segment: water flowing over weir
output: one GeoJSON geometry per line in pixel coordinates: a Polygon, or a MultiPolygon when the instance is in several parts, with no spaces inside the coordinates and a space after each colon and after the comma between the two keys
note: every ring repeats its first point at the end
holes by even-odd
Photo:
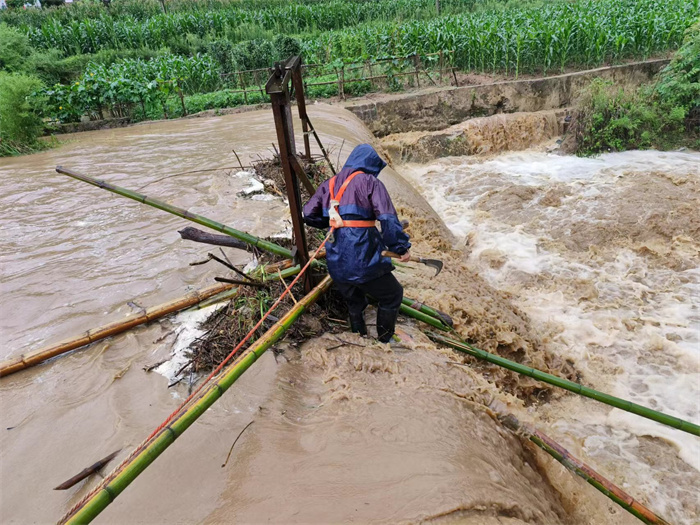
{"type": "MultiPolygon", "coordinates": [[[[268,353],[99,518],[106,522],[301,522],[414,522],[424,520],[452,523],[636,523],[633,518],[513,436],[478,407],[494,398],[522,417],[538,422],[542,412],[569,444],[592,434],[588,426],[570,414],[594,403],[569,398],[528,411],[524,405],[553,393],[539,383],[478,365],[473,368],[452,365],[465,359],[435,346],[409,325],[405,327],[417,340],[411,349],[391,351],[376,347],[337,346],[336,339],[318,338],[278,359],[268,353]],[[241,439],[227,468],[220,467],[235,436],[251,419],[256,422],[241,439]]],[[[215,268],[187,266],[208,250],[178,239],[183,221],[73,182],[52,172],[57,163],[144,192],[260,236],[287,230],[288,210],[280,200],[244,200],[236,194],[250,183],[237,169],[169,176],[178,173],[238,164],[230,149],[234,146],[244,164],[269,149],[273,134],[269,110],[217,118],[174,121],[78,135],[61,148],[34,156],[0,161],[0,205],[4,209],[0,241],[4,305],[0,358],[61,338],[177,296],[217,274],[215,268]]],[[[134,447],[186,396],[186,386],[167,390],[164,378],[141,369],[168,356],[180,329],[192,327],[195,318],[185,314],[100,342],[89,349],[1,380],[0,514],[5,522],[53,522],[93,486],[94,479],[66,492],[50,491],[56,484],[113,449],[134,447]]],[[[551,350],[557,348],[508,293],[498,291],[475,273],[469,254],[452,249],[455,239],[422,197],[391,168],[382,174],[421,255],[440,254],[447,267],[436,280],[421,269],[399,271],[408,294],[451,313],[462,333],[485,348],[573,379],[582,362],[575,354],[569,363],[551,350]]],[[[374,141],[364,126],[344,110],[319,104],[308,108],[326,146],[334,146],[341,163],[356,143],[374,141]]],[[[682,500],[677,491],[698,472],[679,469],[674,492],[633,484],[628,487],[639,498],[655,491],[658,510],[682,500]]],[[[617,435],[632,427],[599,424],[596,443],[608,453],[597,467],[610,465],[620,481],[633,472],[615,468],[609,447],[618,447],[617,435]]],[[[234,263],[245,263],[247,254],[229,250],[234,263]]],[[[678,516],[685,519],[693,509],[686,506],[678,516]]],[[[668,462],[677,461],[668,446],[668,462]]],[[[361,342],[345,333],[346,341],[361,342]]],[[[447,211],[433,203],[441,216],[447,211]]]]}
{"type": "MultiPolygon", "coordinates": [[[[402,172],[431,203],[457,238],[468,245],[469,261],[491,285],[512,295],[513,303],[528,315],[550,350],[574,363],[586,384],[686,419],[699,419],[700,367],[700,154],[691,152],[664,153],[648,151],[604,155],[590,160],[531,152],[512,153],[490,158],[450,157],[422,165],[403,166],[402,172]]],[[[631,416],[568,397],[537,409],[552,422],[561,442],[604,472],[624,479],[649,497],[650,505],[674,523],[696,523],[700,513],[696,488],[700,480],[700,441],[631,416]]]]}

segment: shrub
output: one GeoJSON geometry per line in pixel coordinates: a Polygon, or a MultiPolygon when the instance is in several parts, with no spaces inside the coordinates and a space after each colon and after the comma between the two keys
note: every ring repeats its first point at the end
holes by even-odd
{"type": "Polygon", "coordinates": [[[688,29],[683,44],[670,63],[660,74],[655,91],[659,98],[673,105],[683,107],[690,113],[697,113],[700,109],[700,21],[688,29]]]}
{"type": "Polygon", "coordinates": [[[43,122],[35,110],[32,100],[32,95],[41,88],[41,82],[35,77],[22,74],[0,72],[0,155],[5,155],[28,151],[37,146],[39,137],[43,129],[43,122]]]}
{"type": "Polygon", "coordinates": [[[6,4],[9,9],[20,9],[24,6],[25,2],[25,0],[6,0],[6,4]]]}
{"type": "Polygon", "coordinates": [[[285,60],[293,56],[301,54],[301,43],[296,39],[286,35],[278,34],[273,41],[273,46],[276,52],[277,60],[285,60]]]}
{"type": "Polygon", "coordinates": [[[233,57],[233,44],[226,40],[218,40],[209,44],[207,52],[214,60],[218,65],[222,73],[231,73],[235,71],[235,63],[233,57]]]}
{"type": "Polygon", "coordinates": [[[232,55],[237,70],[246,70],[266,68],[272,66],[276,59],[276,53],[271,40],[254,39],[237,45],[234,49],[232,55]]]}
{"type": "Polygon", "coordinates": [[[614,86],[613,82],[596,79],[583,94],[579,104],[579,110],[575,130],[577,141],[577,153],[581,155],[589,155],[605,152],[633,149],[669,149],[683,143],[684,129],[684,120],[688,111],[683,107],[666,102],[654,95],[652,88],[648,86],[634,90],[625,90],[614,86]]]}
{"type": "Polygon", "coordinates": [[[23,70],[25,62],[31,51],[27,36],[16,29],[4,23],[0,23],[0,71],[17,72],[23,70]]]}

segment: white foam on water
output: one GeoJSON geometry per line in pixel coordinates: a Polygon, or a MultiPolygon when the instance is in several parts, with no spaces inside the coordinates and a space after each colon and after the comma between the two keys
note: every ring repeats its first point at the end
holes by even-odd
{"type": "MultiPolygon", "coordinates": [[[[200,325],[211,315],[226,304],[226,301],[196,310],[186,310],[176,315],[172,321],[176,328],[176,337],[173,346],[170,359],[158,366],[154,370],[168,379],[169,383],[171,384],[181,378],[175,375],[189,360],[186,354],[189,347],[195,339],[205,334],[205,331],[200,329],[200,325]]],[[[172,391],[174,397],[181,397],[174,388],[172,391]]]]}
{"type": "MultiPolygon", "coordinates": [[[[623,232],[618,246],[609,246],[605,241],[586,251],[569,250],[561,236],[578,221],[605,226],[605,201],[638,174],[700,181],[700,154],[692,152],[631,151],[592,158],[567,157],[531,152],[510,153],[486,160],[474,158],[446,158],[429,165],[408,165],[404,171],[461,242],[471,247],[469,258],[491,285],[512,292],[516,304],[531,317],[534,326],[546,334],[552,351],[572,360],[588,385],[648,407],[697,423],[700,419],[700,255],[697,239],[683,240],[691,249],[684,252],[693,267],[686,269],[653,263],[644,253],[625,245],[623,232]],[[526,215],[517,201],[510,216],[507,203],[495,210],[479,205],[496,193],[515,187],[536,188],[536,196],[527,195],[526,215]],[[538,206],[537,198],[553,187],[565,188],[558,206],[538,206]]],[[[623,459],[629,462],[628,483],[656,494],[666,482],[663,474],[634,453],[639,436],[652,436],[674,444],[684,462],[700,472],[700,442],[699,438],[614,408],[602,423],[598,413],[585,413],[586,400],[574,424],[563,415],[558,427],[571,427],[581,440],[588,456],[604,464],[613,438],[616,443],[615,461],[623,459]],[[597,436],[602,424],[611,435],[597,436]]],[[[696,523],[695,518],[682,513],[670,493],[683,493],[684,487],[651,499],[680,523],[696,523]]],[[[639,209],[640,222],[655,210],[639,209]]]]}

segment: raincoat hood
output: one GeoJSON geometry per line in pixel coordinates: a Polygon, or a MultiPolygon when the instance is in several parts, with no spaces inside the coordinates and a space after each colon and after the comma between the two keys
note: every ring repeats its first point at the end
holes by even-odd
{"type": "Polygon", "coordinates": [[[342,170],[348,173],[352,173],[356,171],[360,171],[377,177],[382,170],[387,164],[380,157],[373,147],[368,144],[360,144],[353,149],[346,162],[342,170]]]}

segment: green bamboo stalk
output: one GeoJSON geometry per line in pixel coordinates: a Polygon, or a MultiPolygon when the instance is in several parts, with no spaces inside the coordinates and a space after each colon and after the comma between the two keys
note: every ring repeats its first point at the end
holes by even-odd
{"type": "MultiPolygon", "coordinates": [[[[535,444],[559,462],[566,468],[582,478],[606,496],[643,522],[648,525],[670,525],[668,522],[640,503],[631,496],[583,462],[573,456],[563,447],[548,436],[536,429],[530,429],[526,428],[529,440],[535,444]]],[[[499,420],[509,429],[518,432],[524,426],[511,414],[497,416],[499,420]]]]}
{"type": "Polygon", "coordinates": [[[558,461],[568,469],[571,470],[613,501],[647,525],[670,525],[667,521],[660,517],[654,515],[655,519],[650,519],[649,515],[642,512],[628,501],[622,498],[616,493],[612,491],[598,480],[588,474],[555,450],[546,443],[538,436],[533,435],[528,438],[539,447],[558,461]]]}
{"type": "Polygon", "coordinates": [[[240,231],[218,222],[187,210],[147,196],[143,194],[97,179],[58,166],[55,171],[122,196],[167,212],[228,235],[264,251],[287,258],[293,258],[291,251],[279,245],[240,231]]]}
{"type": "Polygon", "coordinates": [[[402,300],[402,303],[407,306],[417,310],[434,318],[440,320],[443,324],[447,325],[446,318],[451,322],[451,320],[449,320],[449,316],[430,307],[413,299],[408,298],[404,297],[402,300]],[[421,306],[417,309],[413,306],[417,304],[421,306]]]}
{"type": "Polygon", "coordinates": [[[65,523],[72,524],[89,523],[96,517],[169,446],[231,387],[240,376],[267,350],[278,341],[290,326],[299,318],[302,313],[330,288],[332,280],[328,276],[301,300],[263,335],[231,364],[223,370],[220,378],[209,387],[204,394],[183,413],[167,426],[105,486],[66,519],[65,523]]]}
{"type": "Polygon", "coordinates": [[[457,341],[435,333],[428,333],[431,339],[457,350],[487,361],[515,372],[596,400],[603,403],[700,437],[700,426],[692,423],[608,394],[603,393],[585,386],[515,362],[479,349],[467,343],[457,341]]]}
{"type": "Polygon", "coordinates": [[[186,312],[190,312],[200,310],[219,303],[225,301],[234,297],[239,293],[238,287],[234,287],[233,289],[222,292],[203,301],[183,311],[186,312]]]}
{"type": "Polygon", "coordinates": [[[406,305],[407,304],[401,304],[399,311],[403,314],[421,321],[434,327],[444,331],[451,331],[451,327],[450,327],[443,323],[440,319],[406,305]]]}

